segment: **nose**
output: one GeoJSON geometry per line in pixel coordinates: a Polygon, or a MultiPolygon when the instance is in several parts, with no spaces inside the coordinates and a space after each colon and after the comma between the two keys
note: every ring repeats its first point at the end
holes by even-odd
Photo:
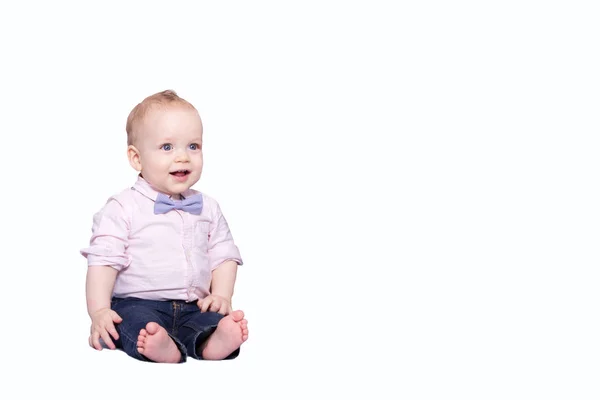
{"type": "Polygon", "coordinates": [[[175,158],[175,162],[187,162],[191,159],[190,158],[187,151],[185,150],[181,150],[177,152],[175,158]]]}

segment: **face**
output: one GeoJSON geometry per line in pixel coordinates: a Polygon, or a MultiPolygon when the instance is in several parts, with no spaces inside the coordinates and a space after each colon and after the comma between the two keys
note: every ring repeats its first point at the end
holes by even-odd
{"type": "Polygon", "coordinates": [[[188,189],[200,179],[203,165],[202,144],[202,137],[203,129],[201,120],[196,110],[180,106],[170,106],[166,108],[156,108],[150,110],[142,122],[134,144],[128,147],[128,155],[130,163],[134,169],[141,172],[144,179],[158,191],[178,198],[181,193],[188,189]]]}

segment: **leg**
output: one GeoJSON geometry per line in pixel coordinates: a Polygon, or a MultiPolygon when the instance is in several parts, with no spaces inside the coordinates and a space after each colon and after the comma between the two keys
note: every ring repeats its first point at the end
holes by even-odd
{"type": "Polygon", "coordinates": [[[162,363],[178,363],[181,361],[182,355],[176,343],[170,336],[166,329],[155,322],[149,322],[144,329],[141,329],[138,337],[137,346],[137,351],[145,357],[152,361],[162,363]]]}
{"type": "Polygon", "coordinates": [[[198,351],[202,355],[203,359],[212,360],[219,360],[238,357],[240,345],[248,339],[248,335],[247,320],[243,319],[244,314],[241,310],[237,310],[226,316],[219,321],[217,328],[213,334],[205,341],[199,344],[198,351]]]}
{"type": "Polygon", "coordinates": [[[144,361],[167,362],[185,362],[185,350],[177,340],[171,337],[165,328],[169,328],[172,318],[172,312],[169,319],[170,303],[132,298],[114,299],[112,303],[112,309],[120,315],[124,320],[115,326],[120,337],[116,345],[132,357],[144,361]]]}
{"type": "Polygon", "coordinates": [[[230,359],[237,357],[240,345],[246,340],[248,336],[247,321],[243,319],[243,312],[237,311],[225,317],[223,315],[213,312],[209,312],[201,313],[195,303],[185,305],[178,337],[185,346],[189,356],[198,359],[209,359],[213,360],[230,359]]]}

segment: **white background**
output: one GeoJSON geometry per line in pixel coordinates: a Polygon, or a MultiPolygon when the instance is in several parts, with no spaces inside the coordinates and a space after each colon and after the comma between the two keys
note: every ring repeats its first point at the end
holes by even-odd
{"type": "Polygon", "coordinates": [[[355,394],[362,398],[441,399],[596,399],[600,396],[598,254],[600,223],[599,158],[599,14],[592,1],[416,2],[249,1],[245,2],[52,2],[0,5],[0,133],[2,137],[2,299],[0,363],[5,366],[2,390],[27,395],[96,398],[224,398],[337,398],[355,394]],[[136,177],[125,158],[125,121],[131,108],[149,94],[171,88],[198,107],[205,125],[205,171],[196,187],[219,200],[243,256],[233,304],[249,317],[250,338],[236,361],[161,365],[138,362],[117,351],[94,351],[86,345],[89,326],[84,297],[85,259],[78,254],[90,239],[92,216],[110,196],[129,186],[136,177]]]}

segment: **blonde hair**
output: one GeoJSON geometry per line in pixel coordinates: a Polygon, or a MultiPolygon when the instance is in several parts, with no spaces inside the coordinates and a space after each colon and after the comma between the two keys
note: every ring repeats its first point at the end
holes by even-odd
{"type": "Polygon", "coordinates": [[[166,90],[146,97],[143,101],[135,106],[130,113],[127,119],[126,127],[127,137],[127,144],[132,145],[138,133],[137,128],[152,107],[161,107],[178,104],[196,110],[196,108],[189,102],[177,95],[176,91],[170,90],[166,90]]]}

